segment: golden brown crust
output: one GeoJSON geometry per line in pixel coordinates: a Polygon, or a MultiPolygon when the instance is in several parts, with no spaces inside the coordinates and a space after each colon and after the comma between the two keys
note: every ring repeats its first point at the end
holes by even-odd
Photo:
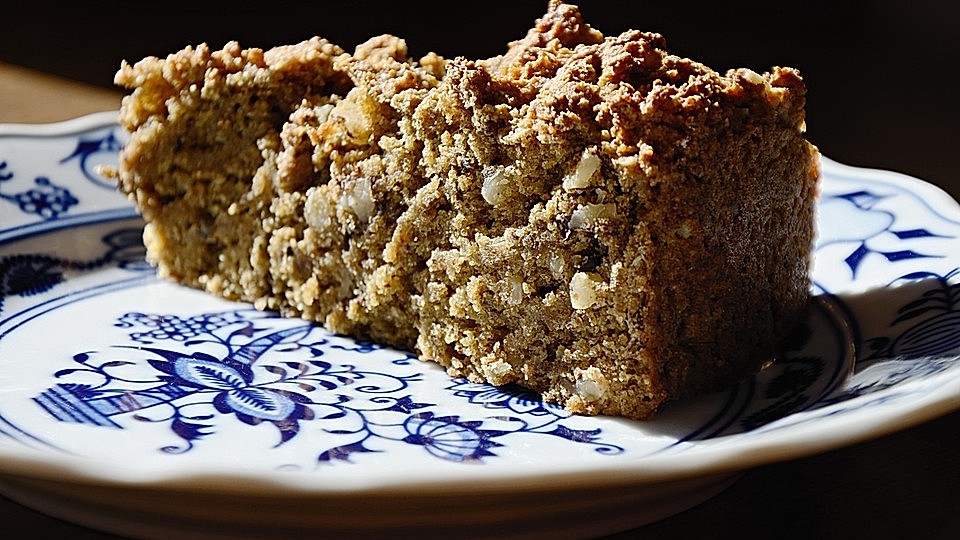
{"type": "Polygon", "coordinates": [[[668,54],[661,35],[631,31],[607,39],[583,21],[577,8],[551,0],[547,14],[502,56],[480,61],[429,56],[414,62],[401,39],[390,36],[375,37],[349,54],[320,38],[264,52],[231,44],[216,53],[203,46],[121,67],[116,82],[134,91],[124,101],[121,120],[134,135],[120,157],[120,187],[134,199],[149,223],[146,235],[149,257],[164,276],[231,298],[324,323],[333,330],[410,348],[470,380],[523,384],[576,412],[648,418],[664,401],[728,384],[756,367],[797,319],[807,298],[817,153],[803,138],[804,87],[796,71],[778,67],[766,75],[737,69],[722,75],[698,63],[668,54]]]}

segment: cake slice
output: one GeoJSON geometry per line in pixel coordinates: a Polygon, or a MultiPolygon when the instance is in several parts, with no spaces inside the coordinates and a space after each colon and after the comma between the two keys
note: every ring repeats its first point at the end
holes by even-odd
{"type": "Polygon", "coordinates": [[[762,75],[743,68],[721,74],[697,62],[670,54],[661,35],[632,31],[606,38],[584,22],[577,8],[552,0],[545,15],[501,56],[483,60],[410,58],[403,40],[390,36],[375,37],[349,53],[320,38],[265,51],[230,43],[217,52],[203,45],[121,66],[115,81],[132,92],[124,99],[119,120],[132,134],[119,159],[118,182],[145,218],[148,258],[164,278],[263,308],[323,323],[329,330],[411,350],[446,367],[451,375],[498,385],[518,383],[575,412],[647,419],[666,401],[732,384],[770,358],[777,344],[798,321],[807,300],[818,153],[803,137],[805,88],[796,70],[780,67],[762,75]]]}

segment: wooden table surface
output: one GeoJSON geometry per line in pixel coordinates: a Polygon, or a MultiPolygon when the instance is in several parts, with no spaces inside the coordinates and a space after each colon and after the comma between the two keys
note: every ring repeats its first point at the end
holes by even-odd
{"type": "MultiPolygon", "coordinates": [[[[622,535],[616,538],[864,538],[960,538],[960,412],[955,412],[916,427],[831,452],[748,470],[736,483],[712,499],[679,514],[622,535]]],[[[51,74],[65,72],[51,61],[49,71],[41,59],[22,63],[33,64],[33,69],[2,62],[12,57],[0,41],[0,123],[46,123],[119,107],[121,93],[105,84],[95,85],[51,74]]],[[[957,159],[955,123],[956,107],[945,103],[944,107],[954,107],[950,121],[928,112],[928,105],[916,93],[912,111],[931,116],[917,125],[941,126],[942,134],[917,133],[912,115],[889,111],[888,121],[903,121],[902,141],[889,145],[899,153],[892,157],[889,150],[877,150],[875,164],[861,149],[862,140],[833,138],[821,128],[818,143],[827,155],[858,158],[856,165],[881,166],[894,162],[899,169],[933,181],[957,197],[960,193],[960,175],[956,174],[957,159]],[[931,158],[930,144],[950,150],[931,158]],[[911,138],[929,136],[928,143],[911,146],[911,138]]],[[[115,538],[110,535],[66,523],[0,498],[0,538],[50,537],[80,540],[115,538]]],[[[889,84],[915,84],[935,78],[927,70],[921,75],[900,67],[889,84]]],[[[864,116],[863,106],[850,108],[850,114],[864,116]]],[[[940,97],[955,101],[955,88],[940,97]]],[[[838,105],[833,114],[842,114],[838,105]]],[[[864,137],[877,134],[864,131],[864,137]]]]}

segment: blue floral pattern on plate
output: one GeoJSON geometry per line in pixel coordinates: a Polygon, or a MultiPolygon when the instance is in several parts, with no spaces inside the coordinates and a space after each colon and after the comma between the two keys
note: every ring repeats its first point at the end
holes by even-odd
{"type": "Polygon", "coordinates": [[[0,135],[0,369],[0,379],[18,381],[0,394],[0,454],[25,452],[38,464],[76,455],[100,464],[121,459],[125,471],[194,470],[263,479],[297,471],[297,481],[345,489],[360,478],[367,482],[399,482],[411,475],[437,486],[466,481],[481,467],[487,477],[534,473],[549,477],[592,470],[617,471],[663,480],[690,470],[728,470],[736,459],[802,436],[794,455],[817,451],[817,431],[833,430],[834,422],[857,419],[861,435],[876,430],[893,415],[953,407],[960,375],[954,356],[960,353],[957,269],[960,265],[960,210],[923,182],[825,162],[813,277],[816,296],[807,317],[772,365],[739,385],[708,396],[671,404],[652,422],[573,416],[518,387],[499,388],[448,377],[443,370],[400,351],[331,334],[321,327],[230,303],[156,279],[142,260],[138,221],[129,205],[95,170],[94,162],[108,163],[123,141],[115,125],[105,122],[41,136],[0,135]]]}
{"type": "Polygon", "coordinates": [[[0,245],[12,240],[21,239],[33,233],[112,219],[130,218],[137,215],[126,198],[117,192],[111,180],[103,176],[98,169],[102,165],[115,165],[118,151],[126,139],[126,133],[112,121],[111,115],[97,117],[93,127],[87,122],[73,123],[52,131],[0,134],[0,245]]]}
{"type": "Polygon", "coordinates": [[[452,461],[478,460],[494,455],[508,434],[521,433],[548,435],[596,447],[598,451],[615,454],[624,450],[600,439],[600,430],[571,429],[561,421],[570,415],[519,390],[502,389],[455,380],[443,389],[468,400],[481,399],[484,416],[469,417],[441,412],[423,394],[415,398],[415,384],[423,379],[418,362],[408,354],[397,351],[381,370],[362,358],[382,349],[374,346],[358,346],[315,325],[282,319],[271,313],[243,309],[184,317],[166,314],[125,313],[114,325],[129,330],[130,341],[108,354],[85,352],[73,356],[74,365],[53,374],[59,382],[33,399],[57,420],[120,429],[136,429],[125,420],[167,423],[180,443],[159,448],[166,453],[188,452],[205,438],[214,437],[224,415],[249,426],[274,425],[277,447],[298,436],[306,423],[317,424],[316,429],[348,439],[346,443],[319,449],[316,458],[320,462],[349,461],[354,453],[383,452],[392,444],[401,443],[423,447],[429,455],[452,461]],[[497,430],[486,427],[488,410],[499,410],[497,430]],[[143,353],[143,361],[123,354],[127,348],[143,353]],[[141,414],[152,409],[164,410],[158,417],[141,414]],[[132,375],[130,367],[139,364],[141,375],[132,375]],[[74,383],[73,378],[96,383],[74,383]]]}

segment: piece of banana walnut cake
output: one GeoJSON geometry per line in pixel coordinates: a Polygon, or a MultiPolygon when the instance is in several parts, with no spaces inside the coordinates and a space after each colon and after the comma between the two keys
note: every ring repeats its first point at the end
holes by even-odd
{"type": "Polygon", "coordinates": [[[206,44],[120,66],[115,83],[128,89],[119,118],[131,135],[114,174],[147,222],[144,236],[149,259],[161,276],[221,296],[322,323],[330,330],[409,349],[446,367],[450,374],[497,385],[516,382],[575,412],[647,419],[666,401],[729,385],[757,368],[800,318],[808,298],[818,153],[803,137],[805,88],[796,70],[776,67],[764,75],[742,68],[721,74],[697,62],[669,54],[662,36],[633,30],[607,38],[584,22],[578,8],[554,0],[526,36],[510,44],[503,55],[482,60],[409,57],[404,40],[385,35],[370,39],[350,53],[320,38],[262,51],[232,43],[214,52],[206,44]]]}

